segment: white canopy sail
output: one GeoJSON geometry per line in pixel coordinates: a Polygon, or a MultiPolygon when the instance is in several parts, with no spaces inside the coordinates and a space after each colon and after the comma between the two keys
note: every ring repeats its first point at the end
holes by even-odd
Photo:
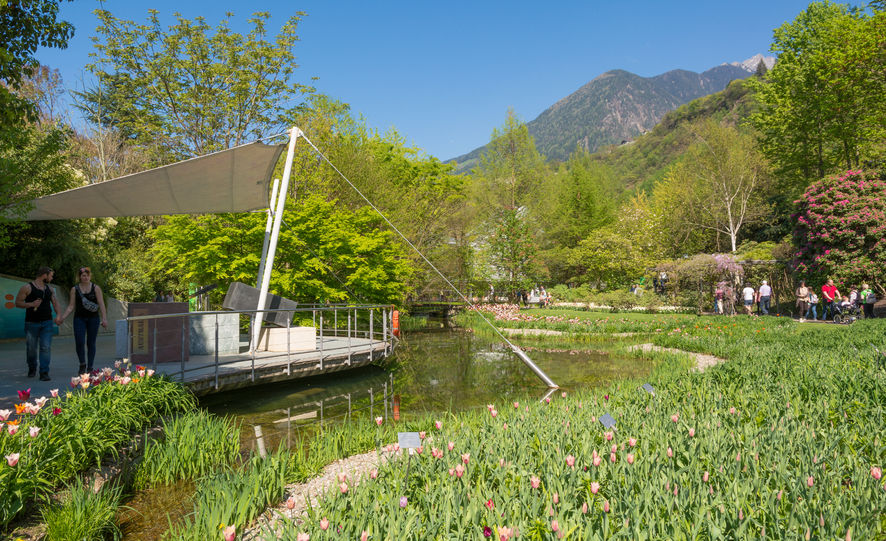
{"type": "Polygon", "coordinates": [[[284,145],[266,145],[262,143],[251,143],[245,145],[138,173],[42,197],[33,201],[35,207],[26,215],[25,220],[55,220],[94,217],[107,217],[234,212],[242,212],[268,207],[269,182],[284,145]]]}

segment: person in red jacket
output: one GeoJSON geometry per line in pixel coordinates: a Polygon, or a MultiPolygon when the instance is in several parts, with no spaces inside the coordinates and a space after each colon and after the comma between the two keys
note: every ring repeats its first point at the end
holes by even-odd
{"type": "Polygon", "coordinates": [[[821,290],[822,290],[824,304],[823,315],[823,320],[829,320],[835,315],[835,301],[841,297],[840,293],[832,279],[828,279],[826,284],[822,286],[821,290]]]}

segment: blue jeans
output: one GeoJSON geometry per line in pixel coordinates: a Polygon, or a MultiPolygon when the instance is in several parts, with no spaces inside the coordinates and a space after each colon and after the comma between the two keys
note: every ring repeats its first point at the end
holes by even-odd
{"type": "Polygon", "coordinates": [[[76,351],[80,366],[87,365],[87,370],[92,372],[96,351],[96,339],[100,322],[100,317],[94,317],[82,318],[74,316],[73,327],[76,351]],[[86,353],[88,353],[88,364],[86,360],[86,353]]]}
{"type": "Polygon", "coordinates": [[[770,296],[762,296],[759,303],[760,311],[765,315],[769,315],[770,303],[770,296]]]}
{"type": "Polygon", "coordinates": [[[810,304],[805,316],[806,319],[809,319],[809,313],[813,314],[811,319],[816,320],[818,319],[817,314],[817,304],[810,304]]]}
{"type": "Polygon", "coordinates": [[[39,347],[39,370],[40,374],[48,374],[49,370],[51,349],[51,342],[54,329],[52,320],[48,320],[41,322],[25,322],[26,346],[26,358],[29,371],[37,368],[38,349],[39,347]]]}
{"type": "Polygon", "coordinates": [[[826,302],[824,303],[823,314],[822,320],[830,320],[836,313],[834,301],[826,302]]]}

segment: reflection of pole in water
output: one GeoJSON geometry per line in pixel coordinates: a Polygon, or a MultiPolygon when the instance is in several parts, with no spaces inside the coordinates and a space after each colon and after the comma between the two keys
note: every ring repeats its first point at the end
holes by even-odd
{"type": "Polygon", "coordinates": [[[393,413],[393,417],[395,421],[400,421],[400,397],[398,394],[394,394],[392,399],[393,403],[392,405],[393,413]]]}

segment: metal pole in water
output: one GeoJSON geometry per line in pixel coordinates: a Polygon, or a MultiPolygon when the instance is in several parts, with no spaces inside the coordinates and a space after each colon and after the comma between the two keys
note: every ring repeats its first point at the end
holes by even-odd
{"type": "Polygon", "coordinates": [[[265,459],[267,456],[262,430],[260,425],[253,425],[257,445],[260,457],[265,459]]]}

